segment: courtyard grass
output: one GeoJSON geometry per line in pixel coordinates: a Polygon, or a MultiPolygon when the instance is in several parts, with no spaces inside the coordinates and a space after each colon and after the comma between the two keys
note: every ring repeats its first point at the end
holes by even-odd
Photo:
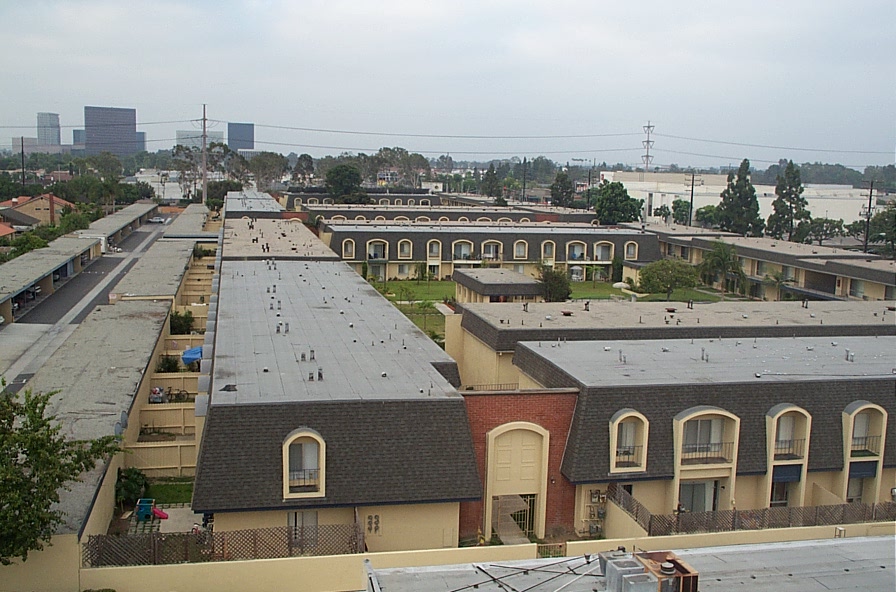
{"type": "Polygon", "coordinates": [[[383,282],[371,282],[371,284],[391,301],[423,301],[442,302],[446,299],[454,298],[456,293],[455,281],[429,281],[421,280],[418,284],[417,280],[395,280],[383,282]]]}
{"type": "Polygon", "coordinates": [[[147,490],[146,497],[155,499],[157,505],[166,504],[172,504],[191,503],[194,482],[192,478],[167,478],[152,481],[147,490]]]}

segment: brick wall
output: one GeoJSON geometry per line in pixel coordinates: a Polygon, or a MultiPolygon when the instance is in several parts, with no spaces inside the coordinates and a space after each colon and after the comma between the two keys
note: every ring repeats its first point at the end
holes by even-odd
{"type": "MultiPolygon", "coordinates": [[[[485,490],[487,432],[499,426],[513,421],[524,421],[536,424],[547,430],[550,435],[547,474],[546,535],[559,528],[571,529],[574,521],[575,487],[560,472],[568,434],[577,399],[577,392],[570,391],[559,393],[510,393],[502,394],[464,392],[479,476],[485,490]]],[[[484,512],[483,501],[461,503],[460,514],[460,534],[461,538],[474,536],[482,524],[484,512]]]]}

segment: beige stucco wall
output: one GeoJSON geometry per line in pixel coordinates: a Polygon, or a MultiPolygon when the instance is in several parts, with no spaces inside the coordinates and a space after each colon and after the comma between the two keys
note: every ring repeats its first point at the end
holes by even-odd
{"type": "MultiPolygon", "coordinates": [[[[288,526],[290,512],[285,510],[277,510],[273,511],[215,513],[215,532],[242,530],[265,528],[274,528],[288,526]]],[[[352,508],[323,508],[318,510],[318,525],[345,524],[351,524],[354,520],[354,513],[352,508]]]]}
{"type": "Polygon", "coordinates": [[[896,487],[896,469],[892,468],[883,469],[881,473],[881,478],[880,493],[878,499],[879,502],[892,501],[896,501],[891,494],[891,490],[896,487]]]}
{"type": "Polygon", "coordinates": [[[537,545],[529,545],[476,547],[419,551],[263,560],[113,568],[85,569],[81,571],[81,589],[114,589],[120,592],[206,592],[210,590],[251,590],[255,592],[279,592],[292,586],[299,586],[303,592],[329,592],[366,589],[364,560],[368,558],[375,569],[521,560],[534,559],[537,555],[537,545]]]}
{"type": "Polygon", "coordinates": [[[604,524],[604,536],[607,538],[638,538],[647,536],[647,532],[630,516],[615,503],[609,502],[606,505],[607,514],[604,524]]]}
{"type": "Polygon", "coordinates": [[[530,376],[523,371],[521,369],[518,373],[518,388],[522,390],[525,389],[542,389],[546,387],[539,383],[530,376]]]}
{"type": "Polygon", "coordinates": [[[374,552],[427,549],[452,548],[458,545],[459,502],[438,504],[419,504],[359,507],[358,512],[368,550],[374,552]],[[379,516],[379,528],[377,532],[367,531],[367,516],[379,516]]]}
{"type": "Polygon", "coordinates": [[[75,534],[53,536],[52,543],[40,551],[29,553],[27,561],[23,562],[19,561],[10,566],[0,566],[0,592],[20,592],[24,591],[43,592],[77,592],[79,588],[79,573],[81,549],[75,534]]]}
{"type": "Polygon", "coordinates": [[[741,510],[765,508],[768,507],[768,495],[765,491],[765,476],[737,476],[736,483],[737,492],[735,501],[736,508],[741,510]]]}

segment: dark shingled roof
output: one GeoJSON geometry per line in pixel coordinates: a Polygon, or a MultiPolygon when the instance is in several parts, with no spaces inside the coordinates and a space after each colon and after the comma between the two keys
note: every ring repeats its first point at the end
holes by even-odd
{"type": "Polygon", "coordinates": [[[741,474],[761,474],[766,472],[766,413],[778,403],[790,403],[804,408],[812,417],[808,466],[809,471],[838,471],[843,469],[842,411],[853,401],[863,399],[884,407],[890,415],[886,430],[887,445],[884,454],[884,467],[896,466],[896,405],[893,400],[894,378],[879,379],[766,383],[735,383],[729,384],[648,386],[603,388],[597,387],[583,388],[578,400],[561,471],[573,483],[672,478],[674,472],[673,435],[673,418],[677,413],[698,405],[716,406],[737,415],[741,419],[737,472],[741,474]],[[615,412],[624,407],[634,408],[650,421],[646,473],[609,476],[609,420],[615,412]]]}
{"type": "Polygon", "coordinates": [[[446,400],[354,401],[211,406],[204,433],[195,484],[192,508],[199,512],[243,511],[316,507],[456,501],[480,499],[481,490],[463,398],[446,400]],[[282,444],[288,434],[300,427],[311,428],[320,434],[326,444],[326,497],[283,500],[282,485],[282,444]]]}

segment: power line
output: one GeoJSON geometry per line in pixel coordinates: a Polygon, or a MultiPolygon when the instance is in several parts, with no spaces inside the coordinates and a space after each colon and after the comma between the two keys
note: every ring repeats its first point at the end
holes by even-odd
{"type": "MultiPolygon", "coordinates": [[[[440,134],[378,132],[351,130],[345,130],[262,124],[255,123],[255,128],[263,128],[296,131],[353,135],[395,137],[429,138],[436,139],[581,139],[607,137],[617,137],[636,136],[641,134],[635,133],[578,134],[550,135],[513,135],[509,136],[495,135],[462,135],[440,134]]],[[[208,120],[218,123],[231,123],[223,120],[208,120]]]]}
{"type": "MultiPolygon", "coordinates": [[[[742,156],[737,156],[697,153],[693,152],[669,150],[665,149],[657,149],[654,151],[663,153],[702,157],[707,158],[712,158],[725,160],[729,162],[741,161],[746,157],[742,156]]],[[[836,163],[846,168],[861,169],[871,166],[882,166],[873,164],[846,164],[836,163]]],[[[769,160],[747,157],[752,163],[778,164],[779,160],[769,160]]]]}
{"type": "MultiPolygon", "coordinates": [[[[167,124],[187,123],[201,120],[190,119],[188,120],[174,120],[166,121],[144,122],[136,122],[136,126],[162,125],[167,124]]],[[[89,126],[92,128],[105,128],[124,127],[129,128],[133,124],[127,123],[115,123],[113,124],[98,124],[89,126]]],[[[33,124],[29,125],[0,126],[0,129],[35,129],[37,126],[33,124]]],[[[76,125],[59,125],[60,129],[81,129],[85,127],[83,123],[76,125]]]]}
{"type": "Polygon", "coordinates": [[[796,151],[838,153],[864,154],[885,155],[890,155],[892,152],[884,151],[841,150],[833,149],[809,148],[768,145],[716,140],[689,137],[659,133],[653,135],[682,140],[708,143],[746,147],[796,151]]]}

